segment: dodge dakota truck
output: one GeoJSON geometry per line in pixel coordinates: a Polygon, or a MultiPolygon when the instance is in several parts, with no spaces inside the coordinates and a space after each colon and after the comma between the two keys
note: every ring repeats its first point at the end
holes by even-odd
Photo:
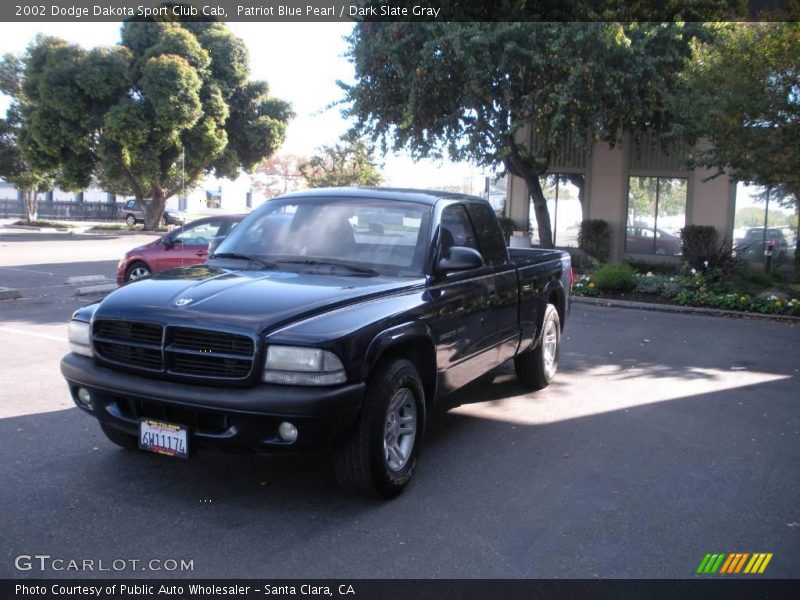
{"type": "Polygon", "coordinates": [[[111,443],[187,459],[201,448],[275,452],[322,446],[331,449],[337,478],[345,489],[361,495],[389,498],[403,491],[416,470],[430,408],[444,396],[512,359],[519,381],[532,390],[544,388],[555,377],[573,277],[569,254],[554,249],[508,249],[494,211],[486,200],[454,193],[411,190],[343,188],[306,191],[271,200],[252,212],[214,251],[206,263],[157,273],[122,286],[101,301],[75,311],[69,326],[70,353],[61,360],[61,370],[76,406],[96,418],[111,443]]]}

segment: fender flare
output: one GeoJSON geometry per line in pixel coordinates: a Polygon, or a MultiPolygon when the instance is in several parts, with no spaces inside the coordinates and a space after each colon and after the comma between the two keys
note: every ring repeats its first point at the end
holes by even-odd
{"type": "MultiPolygon", "coordinates": [[[[431,330],[426,324],[418,322],[406,322],[382,331],[375,336],[369,344],[365,353],[361,371],[361,379],[366,380],[383,355],[392,348],[410,341],[422,340],[429,343],[435,358],[435,344],[431,330]]],[[[436,367],[434,363],[432,371],[436,372],[436,367]]]]}

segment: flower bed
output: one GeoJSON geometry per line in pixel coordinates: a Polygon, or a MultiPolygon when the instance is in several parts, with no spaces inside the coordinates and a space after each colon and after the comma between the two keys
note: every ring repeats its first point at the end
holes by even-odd
{"type": "Polygon", "coordinates": [[[659,275],[648,272],[644,274],[638,273],[634,275],[635,285],[628,294],[621,294],[616,291],[602,289],[593,273],[585,274],[577,279],[572,292],[577,296],[622,298],[630,300],[659,303],[678,304],[688,306],[716,308],[727,310],[791,316],[800,316],[800,300],[795,295],[773,294],[765,296],[734,290],[730,281],[720,273],[714,270],[710,270],[703,273],[686,268],[681,275],[659,275]]]}

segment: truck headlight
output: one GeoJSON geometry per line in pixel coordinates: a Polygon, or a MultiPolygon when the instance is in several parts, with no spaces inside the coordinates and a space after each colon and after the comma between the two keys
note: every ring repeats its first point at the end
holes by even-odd
{"type": "Polygon", "coordinates": [[[69,321],[68,336],[68,341],[70,350],[75,353],[89,357],[93,356],[90,339],[91,335],[91,325],[87,322],[75,320],[69,321]]]}
{"type": "Polygon", "coordinates": [[[287,346],[272,345],[267,347],[267,352],[262,379],[264,382],[295,385],[332,385],[346,382],[346,376],[343,365],[337,356],[331,352],[319,349],[287,346]]]}

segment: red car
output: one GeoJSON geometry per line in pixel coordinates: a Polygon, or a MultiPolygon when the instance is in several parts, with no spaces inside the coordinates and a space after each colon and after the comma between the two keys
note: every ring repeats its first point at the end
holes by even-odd
{"type": "Polygon", "coordinates": [[[204,263],[207,259],[209,243],[215,238],[223,238],[240,222],[248,215],[241,214],[236,215],[220,215],[196,220],[161,237],[148,244],[129,250],[117,265],[117,283],[122,285],[154,273],[178,267],[204,263]]]}

